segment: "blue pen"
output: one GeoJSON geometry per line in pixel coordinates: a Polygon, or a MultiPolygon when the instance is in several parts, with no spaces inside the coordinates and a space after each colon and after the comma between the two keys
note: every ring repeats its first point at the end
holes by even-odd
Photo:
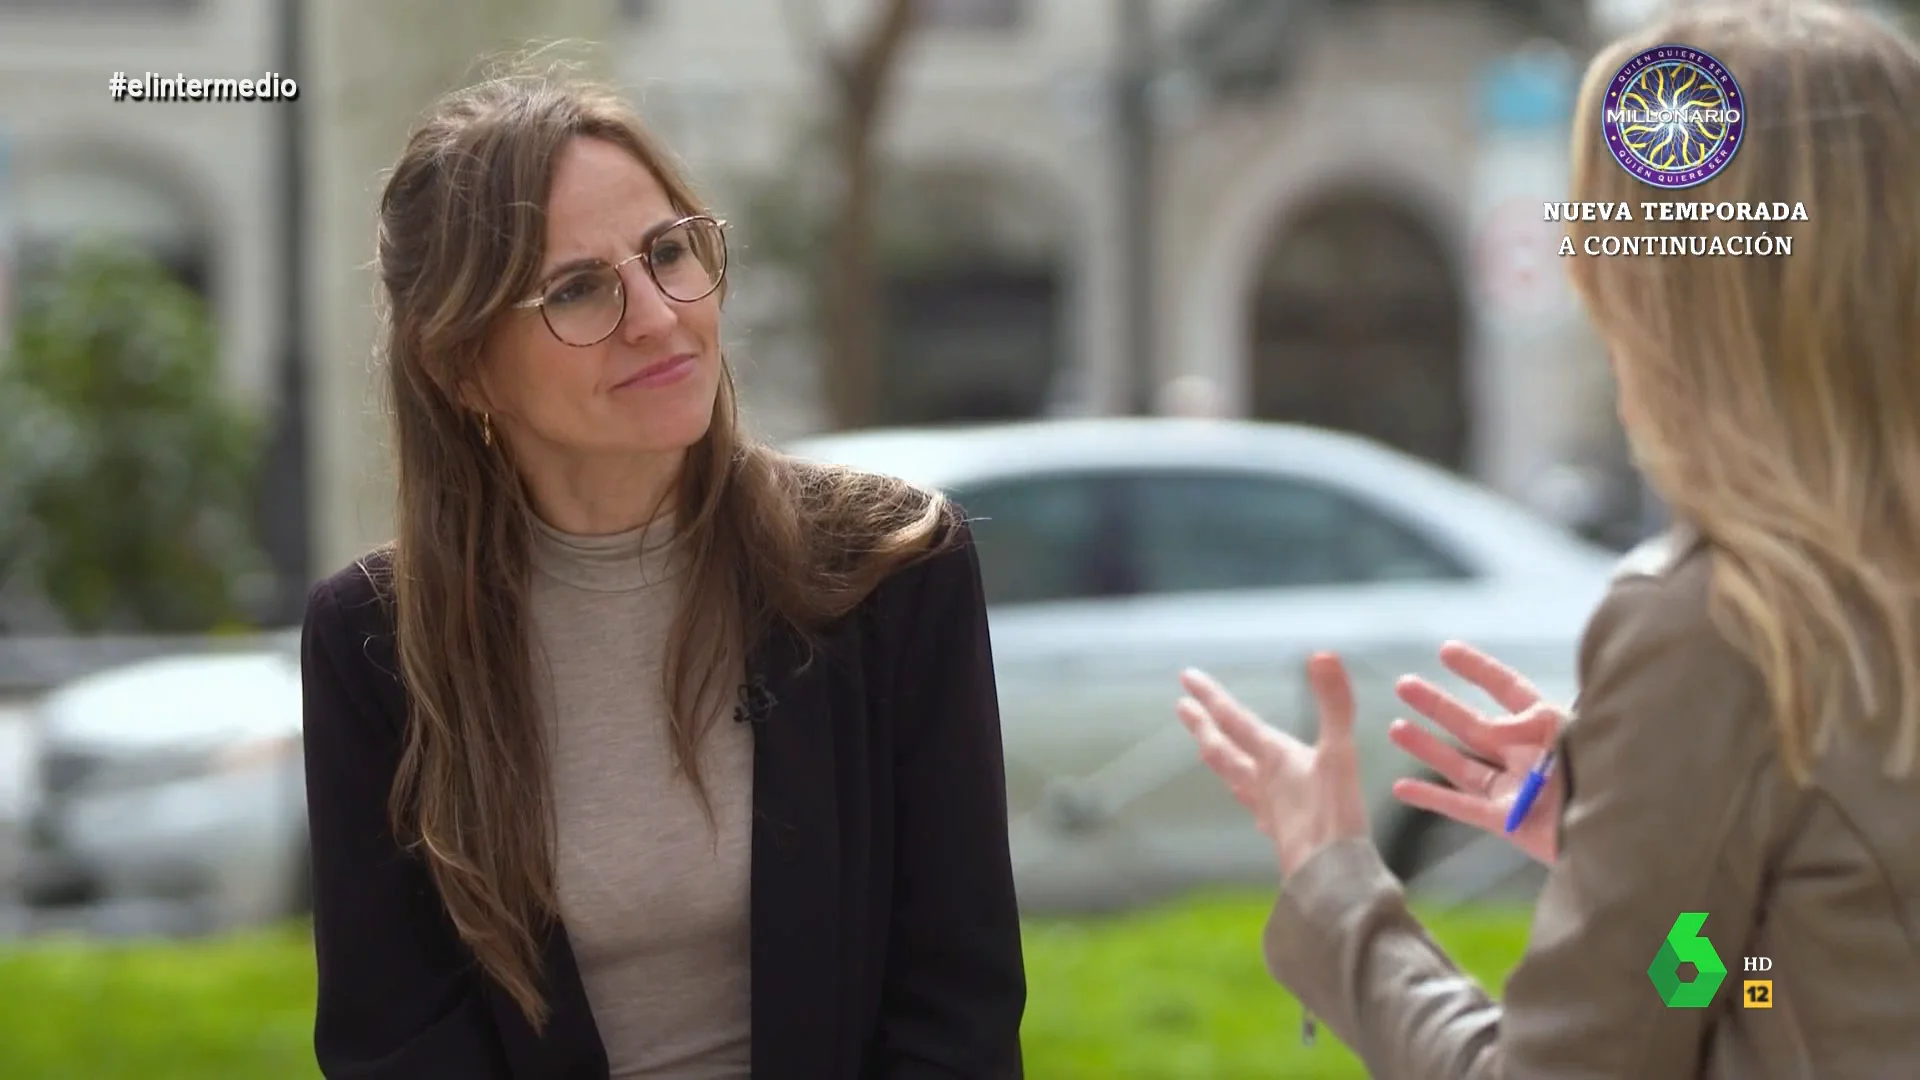
{"type": "Polygon", "coordinates": [[[1549,749],[1524,779],[1520,790],[1505,822],[1505,832],[1511,834],[1522,824],[1548,779],[1555,759],[1554,751],[1549,749]]]}

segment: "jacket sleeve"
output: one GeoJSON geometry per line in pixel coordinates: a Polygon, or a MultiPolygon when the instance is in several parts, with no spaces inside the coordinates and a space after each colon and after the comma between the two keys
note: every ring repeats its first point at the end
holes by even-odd
{"type": "Polygon", "coordinates": [[[344,605],[377,601],[340,601],[330,580],[311,592],[301,641],[306,785],[314,891],[313,925],[318,977],[314,1051],[325,1077],[484,1080],[507,1075],[484,995],[424,866],[399,848],[389,828],[386,807],[399,756],[398,718],[382,714],[377,680],[396,678],[370,658],[366,631],[356,629],[344,605]]]}
{"type": "Polygon", "coordinates": [[[1400,886],[1365,841],[1337,844],[1316,854],[1287,882],[1266,926],[1268,968],[1360,1055],[1374,1075],[1410,1080],[1549,1076],[1568,1079],[1695,1075],[1711,1024],[1738,992],[1740,967],[1760,893],[1762,845],[1743,812],[1770,763],[1771,737],[1757,678],[1715,633],[1696,597],[1673,598],[1673,583],[1633,578],[1617,584],[1583,643],[1581,712],[1561,738],[1569,794],[1563,810],[1560,854],[1538,901],[1527,951],[1507,981],[1504,1004],[1495,1002],[1455,966],[1409,912],[1400,886]],[[1678,916],[1707,912],[1705,933],[1728,972],[1711,1008],[1668,1008],[1648,974],[1678,916]]]}
{"type": "Polygon", "coordinates": [[[1003,753],[996,687],[977,555],[963,524],[960,544],[908,573],[918,583],[893,606],[891,632],[901,635],[893,678],[894,716],[901,729],[896,737],[893,907],[875,1052],[877,1075],[896,1080],[1008,1080],[1022,1075],[1019,1033],[1026,995],[1019,918],[1011,865],[1003,753]]]}

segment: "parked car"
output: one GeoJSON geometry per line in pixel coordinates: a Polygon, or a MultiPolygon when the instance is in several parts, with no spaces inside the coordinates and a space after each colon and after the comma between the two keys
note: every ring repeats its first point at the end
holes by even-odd
{"type": "MultiPolygon", "coordinates": [[[[1023,905],[1034,911],[1126,906],[1197,886],[1273,881],[1273,855],[1250,821],[1205,768],[1172,711],[1181,666],[1205,667],[1270,719],[1298,733],[1312,730],[1311,702],[1300,674],[1307,653],[1329,647],[1348,657],[1362,709],[1362,766],[1378,841],[1403,877],[1429,865],[1460,842],[1459,832],[1394,804],[1387,787],[1413,767],[1383,736],[1396,709],[1391,681],[1409,670],[1439,676],[1435,651],[1450,636],[1475,641],[1527,669],[1555,699],[1571,699],[1578,635],[1609,580],[1614,557],[1452,474],[1361,439],[1301,427],[1216,421],[1103,419],[845,434],[797,441],[793,453],[888,473],[949,491],[975,519],[1004,726],[1015,860],[1023,905]]],[[[174,902],[222,926],[274,918],[306,903],[304,791],[299,751],[299,674],[292,636],[244,653],[153,660],[81,680],[45,698],[36,716],[45,804],[35,818],[34,899],[39,903],[146,898],[174,902]]]]}
{"type": "Polygon", "coordinates": [[[1406,672],[1442,677],[1436,650],[1449,637],[1472,641],[1524,668],[1555,700],[1571,701],[1580,632],[1607,587],[1616,556],[1453,474],[1360,438],[1297,426],[1208,420],[1104,418],[951,428],[847,433],[799,441],[795,454],[891,474],[947,491],[972,515],[989,611],[1007,757],[1015,855],[1023,903],[1035,909],[1133,904],[1198,885],[1273,881],[1272,850],[1199,758],[1173,713],[1180,667],[1207,669],[1270,720],[1310,737],[1315,716],[1302,671],[1309,652],[1332,648],[1348,658],[1361,708],[1362,767],[1378,844],[1397,873],[1409,877],[1461,845],[1468,833],[1394,802],[1389,785],[1416,768],[1384,735],[1399,707],[1392,683],[1406,672]]]}
{"type": "Polygon", "coordinates": [[[265,922],[310,906],[302,758],[300,678],[296,639],[283,634],[253,648],[144,660],[78,679],[45,695],[30,716],[38,765],[37,802],[30,817],[22,893],[30,908],[44,911],[140,905],[158,929],[195,930],[265,922]]]}

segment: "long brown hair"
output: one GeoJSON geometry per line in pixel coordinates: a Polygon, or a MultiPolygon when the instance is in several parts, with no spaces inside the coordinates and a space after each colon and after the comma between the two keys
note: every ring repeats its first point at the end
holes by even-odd
{"type": "MultiPolygon", "coordinates": [[[[397,529],[385,582],[394,605],[398,658],[410,712],[390,809],[396,834],[426,861],[452,922],[481,965],[538,1028],[546,1022],[539,944],[556,911],[551,790],[542,726],[537,719],[527,626],[532,511],[505,448],[491,445],[461,398],[493,321],[532,287],[544,254],[544,214],[555,156],[574,137],[596,137],[625,149],[656,175],[680,213],[708,213],[684,176],[615,89],[544,74],[513,74],[450,94],[414,129],[385,187],[379,208],[378,263],[387,308],[384,353],[398,460],[397,529]]],[[[883,578],[951,537],[949,505],[939,496],[882,477],[801,464],[751,440],[740,428],[730,368],[723,377],[708,434],[690,452],[674,492],[676,532],[691,569],[666,658],[672,747],[678,765],[705,801],[697,751],[729,670],[722,662],[780,623],[805,634],[852,610],[883,578]]]]}
{"type": "Polygon", "coordinates": [[[1871,13],[1820,3],[1759,3],[1686,9],[1602,51],[1588,71],[1575,118],[1574,199],[1632,206],[1634,221],[1580,221],[1571,227],[1573,279],[1617,362],[1636,460],[1654,488],[1713,544],[1715,619],[1764,677],[1787,769],[1802,782],[1848,715],[1879,723],[1891,737],[1890,771],[1910,770],[1920,743],[1920,306],[1920,139],[1920,50],[1871,13]],[[1600,125],[1607,84],[1630,57],[1661,43],[1702,49],[1726,66],[1743,91],[1747,131],[1726,169],[1697,188],[1665,194],[1631,177],[1611,158],[1600,125]],[[1787,220],[1665,219],[1644,214],[1644,201],[1765,205],[1787,211],[1787,220]],[[1685,238],[1687,255],[1648,251],[1647,238],[1685,238]],[[1630,253],[1590,255],[1588,238],[1630,253]]]}

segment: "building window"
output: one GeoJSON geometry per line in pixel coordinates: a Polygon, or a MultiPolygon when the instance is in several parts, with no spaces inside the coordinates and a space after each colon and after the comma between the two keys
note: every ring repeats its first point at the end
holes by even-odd
{"type": "Polygon", "coordinates": [[[917,0],[919,17],[924,27],[942,29],[985,30],[1006,30],[1018,27],[1025,16],[1026,0],[917,0]]]}
{"type": "Polygon", "coordinates": [[[998,263],[936,266],[890,272],[883,288],[886,302],[885,359],[881,376],[883,414],[888,423],[921,424],[998,421],[1028,418],[1043,414],[1060,368],[1062,284],[1054,267],[998,263]]]}

